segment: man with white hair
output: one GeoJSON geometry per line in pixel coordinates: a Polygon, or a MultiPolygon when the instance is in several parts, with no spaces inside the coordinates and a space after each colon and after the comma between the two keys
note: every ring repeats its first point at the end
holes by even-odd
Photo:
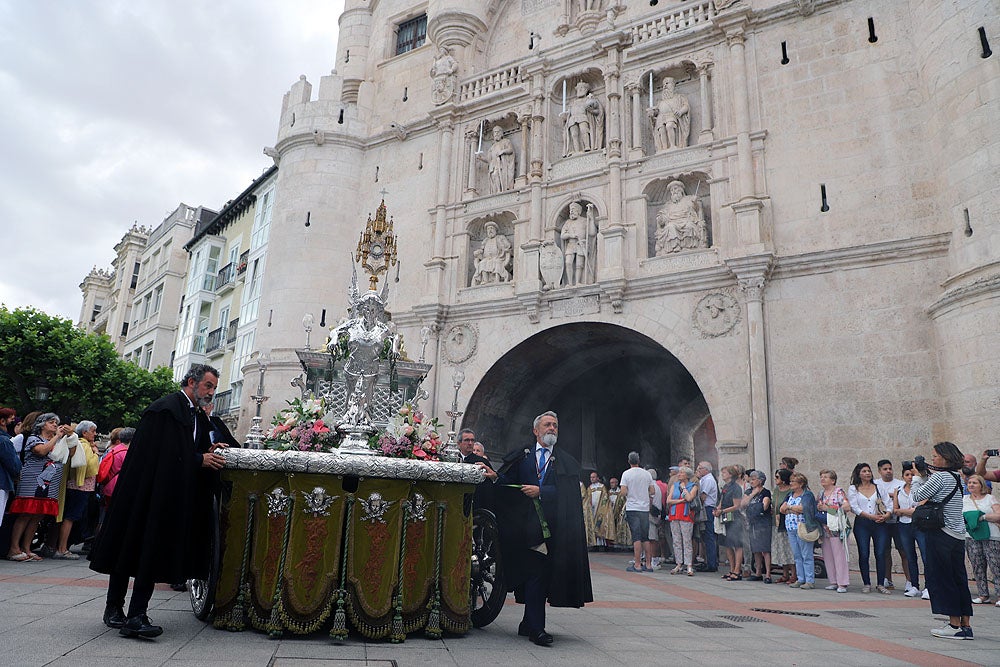
{"type": "Polygon", "coordinates": [[[514,590],[516,601],[525,605],[518,633],[539,646],[552,646],[554,637],[545,631],[545,600],[553,607],[580,607],[593,600],[582,507],[580,500],[580,464],[561,447],[557,452],[558,418],[554,412],[548,411],[536,417],[533,423],[534,444],[515,449],[506,455],[498,472],[496,506],[501,537],[500,543],[504,560],[504,575],[509,588],[514,590]]]}
{"type": "MultiPolygon", "coordinates": [[[[696,471],[702,501],[706,512],[706,516],[711,517],[718,501],[718,485],[712,473],[713,469],[710,461],[703,461],[698,464],[696,471]]],[[[702,538],[706,553],[704,566],[698,565],[695,569],[706,572],[716,572],[718,568],[718,549],[713,522],[710,520],[705,522],[702,538]]]]}

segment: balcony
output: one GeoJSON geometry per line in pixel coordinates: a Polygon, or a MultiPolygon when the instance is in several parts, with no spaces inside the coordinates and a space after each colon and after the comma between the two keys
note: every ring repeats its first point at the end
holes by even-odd
{"type": "Polygon", "coordinates": [[[235,271],[235,267],[233,263],[230,263],[223,267],[218,273],[215,279],[215,290],[217,294],[222,294],[230,290],[234,287],[235,271]]]}
{"type": "Polygon", "coordinates": [[[237,280],[244,279],[248,264],[249,249],[241,254],[237,263],[235,272],[237,280]]]}
{"type": "Polygon", "coordinates": [[[226,331],[226,337],[225,342],[227,347],[231,347],[234,346],[237,338],[237,332],[239,324],[239,317],[230,321],[226,331]]]}
{"type": "Polygon", "coordinates": [[[214,397],[213,404],[214,407],[213,412],[214,415],[222,416],[228,414],[234,406],[232,404],[232,390],[227,390],[227,391],[216,393],[214,397]]]}
{"type": "Polygon", "coordinates": [[[211,357],[218,356],[224,353],[223,346],[224,338],[223,340],[224,327],[220,327],[208,333],[205,346],[205,353],[211,357]]]}

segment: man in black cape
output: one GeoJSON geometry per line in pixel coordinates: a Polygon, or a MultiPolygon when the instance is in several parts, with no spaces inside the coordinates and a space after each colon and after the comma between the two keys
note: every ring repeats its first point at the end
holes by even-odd
{"type": "Polygon", "coordinates": [[[487,480],[478,485],[474,493],[474,504],[476,508],[493,509],[493,482],[497,479],[497,474],[492,468],[488,459],[473,452],[476,436],[473,430],[465,428],[460,431],[458,446],[463,463],[475,464],[483,469],[487,480]]]}
{"type": "Polygon", "coordinates": [[[507,454],[498,473],[496,506],[500,531],[504,573],[508,588],[514,590],[516,600],[526,607],[517,633],[542,646],[552,645],[553,637],[545,631],[545,603],[558,607],[580,607],[593,600],[580,489],[580,465],[570,454],[554,448],[558,438],[558,416],[550,411],[536,417],[532,426],[536,441],[532,446],[514,450],[507,454]]]}
{"type": "Polygon", "coordinates": [[[109,627],[118,628],[123,636],[152,638],[162,634],[162,627],[152,625],[146,613],[155,583],[184,581],[191,578],[208,579],[213,494],[219,483],[218,471],[225,461],[216,452],[210,434],[214,426],[201,408],[211,403],[218,381],[218,371],[210,366],[195,364],[181,381],[181,390],[159,399],[150,405],[143,414],[122,466],[108,514],[90,555],[91,569],[110,575],[104,621],[109,627]],[[129,577],[136,577],[127,617],[123,610],[129,577]]]}

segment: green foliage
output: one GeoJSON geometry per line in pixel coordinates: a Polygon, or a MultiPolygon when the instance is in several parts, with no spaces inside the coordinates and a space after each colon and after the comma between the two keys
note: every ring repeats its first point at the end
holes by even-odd
{"type": "Polygon", "coordinates": [[[118,426],[135,426],[148,403],[178,388],[170,370],[162,367],[150,372],[125,361],[118,356],[106,335],[88,334],[76,328],[71,321],[51,316],[32,308],[18,308],[12,311],[0,303],[0,405],[15,407],[21,416],[32,410],[50,411],[72,420],[88,419],[95,422],[102,433],[118,426]],[[38,400],[38,387],[48,387],[49,395],[45,401],[38,400]]]}

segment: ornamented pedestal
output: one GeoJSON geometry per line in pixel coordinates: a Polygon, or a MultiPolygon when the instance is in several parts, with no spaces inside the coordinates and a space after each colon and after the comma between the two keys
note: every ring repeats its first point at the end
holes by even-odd
{"type": "Polygon", "coordinates": [[[221,517],[219,580],[215,592],[215,627],[232,630],[257,629],[279,637],[285,629],[299,635],[317,631],[333,616],[331,637],[346,638],[350,626],[367,638],[403,641],[408,633],[420,630],[435,638],[443,632],[464,633],[470,626],[469,594],[472,547],[471,498],[475,485],[483,480],[483,471],[471,465],[378,457],[342,457],[331,454],[264,450],[226,449],[221,517]]]}

